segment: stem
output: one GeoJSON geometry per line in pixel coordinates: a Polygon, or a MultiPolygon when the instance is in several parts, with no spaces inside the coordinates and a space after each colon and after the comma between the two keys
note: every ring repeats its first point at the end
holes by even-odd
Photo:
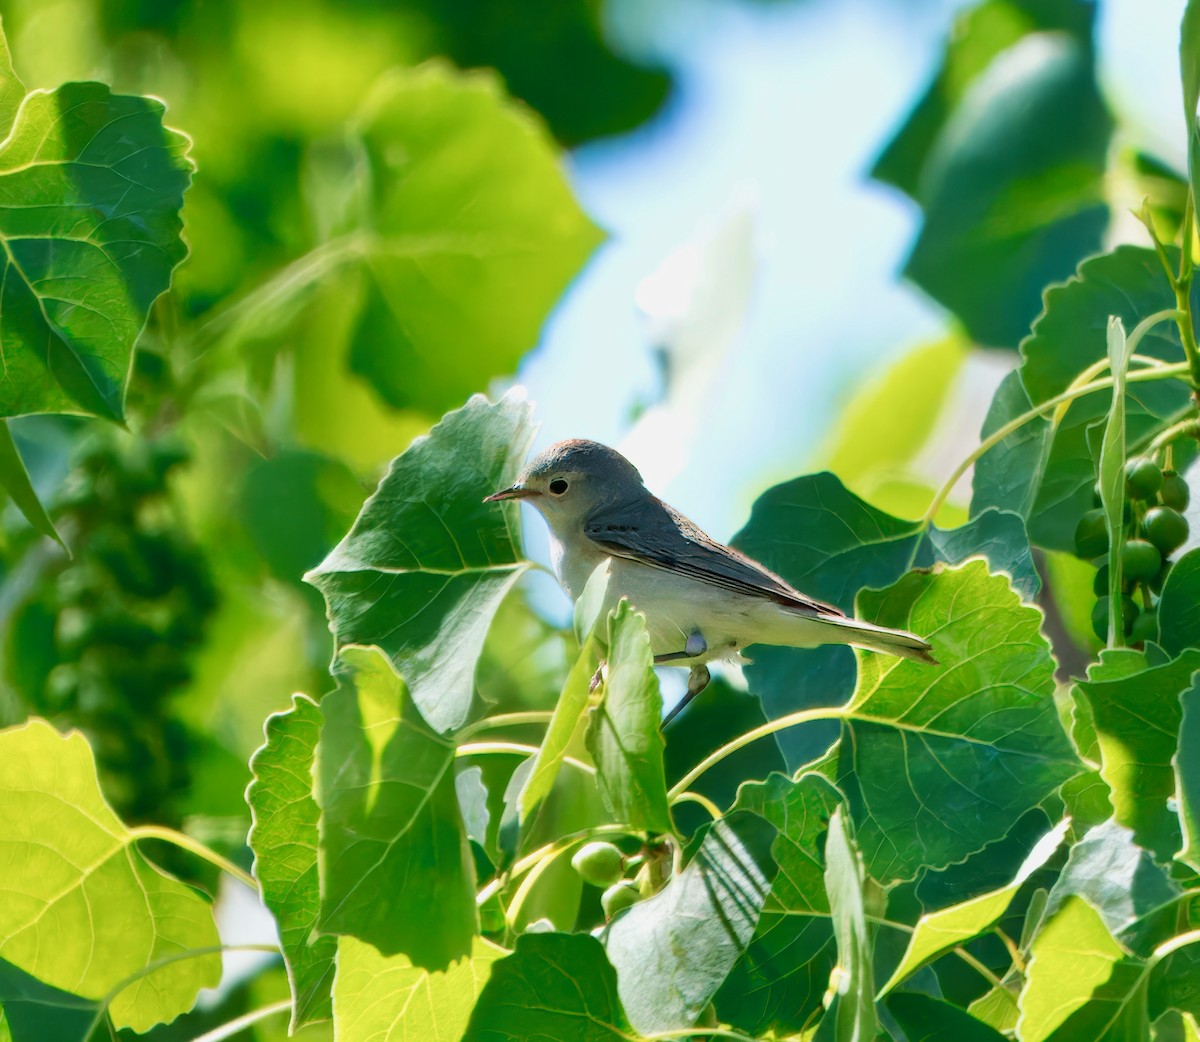
{"type": "Polygon", "coordinates": [[[1170,443],[1180,438],[1188,436],[1200,439],[1200,420],[1193,418],[1189,418],[1173,425],[1158,434],[1150,443],[1145,452],[1148,456],[1160,451],[1170,443]]]}
{"type": "Polygon", "coordinates": [[[549,868],[569,847],[551,851],[536,864],[531,869],[525,876],[512,898],[505,913],[505,919],[509,931],[515,932],[521,910],[530,893],[540,878],[549,868]]]}
{"type": "MultiPolygon", "coordinates": [[[[539,751],[538,747],[522,743],[506,742],[480,742],[465,744],[458,746],[455,753],[456,757],[462,756],[501,754],[529,756],[536,755],[539,751]]],[[[587,773],[596,775],[596,767],[569,756],[564,756],[563,761],[587,773]]]]}
{"type": "Polygon", "coordinates": [[[167,842],[192,853],[230,875],[257,893],[259,889],[258,883],[251,875],[231,861],[184,833],[162,826],[144,825],[134,827],[129,830],[132,842],[144,839],[157,839],[167,842]]]}
{"type": "MultiPolygon", "coordinates": [[[[1106,357],[1098,360],[1077,375],[1066,390],[1070,391],[1095,379],[1110,367],[1106,357]]],[[[1160,368],[1168,364],[1162,360],[1151,356],[1131,354],[1130,364],[1137,362],[1151,368],[1160,368]]],[[[1069,408],[1070,402],[1062,404],[1056,409],[1052,421],[1054,426],[1059,425],[1069,408]]],[[[1155,322],[1175,317],[1175,309],[1170,309],[1149,316],[1155,322]]],[[[1145,324],[1145,319],[1130,336],[1130,341],[1145,324]]]]}
{"type": "Polygon", "coordinates": [[[482,719],[464,728],[459,734],[460,739],[465,740],[480,732],[493,729],[530,724],[548,724],[553,715],[551,711],[523,711],[496,715],[482,719]]]}
{"type": "Polygon", "coordinates": [[[1173,288],[1179,313],[1177,323],[1181,341],[1190,371],[1190,380],[1195,395],[1200,399],[1200,348],[1197,344],[1191,304],[1191,291],[1193,278],[1192,255],[1192,241],[1195,222],[1194,200],[1188,192],[1181,232],[1181,253],[1178,277],[1173,276],[1168,266],[1167,275],[1173,288]]]}
{"type": "Polygon", "coordinates": [[[974,969],[994,987],[999,988],[1003,986],[1003,981],[998,977],[984,964],[969,952],[961,946],[957,946],[951,950],[960,958],[974,969]]]}
{"type": "Polygon", "coordinates": [[[731,754],[760,739],[787,728],[812,721],[828,719],[840,719],[844,714],[844,707],[823,707],[796,712],[766,723],[744,733],[713,752],[683,777],[667,794],[672,803],[689,790],[692,784],[712,767],[731,754]]]}
{"type": "Polygon", "coordinates": [[[722,813],[719,807],[712,801],[700,793],[688,791],[680,794],[674,801],[674,803],[693,802],[703,807],[713,820],[718,820],[722,817],[722,813]]]}
{"type": "Polygon", "coordinates": [[[671,1029],[666,1031],[654,1033],[644,1037],[650,1042],[657,1040],[686,1039],[696,1035],[706,1035],[710,1037],[736,1040],[736,1042],[759,1042],[756,1038],[749,1036],[728,1028],[720,1027],[705,1027],[697,1026],[684,1029],[671,1029]]]}
{"type": "Polygon", "coordinates": [[[1015,967],[1023,974],[1026,968],[1024,957],[1016,943],[1006,932],[997,926],[993,931],[1005,946],[1015,967]]]}
{"type": "Polygon", "coordinates": [[[1179,949],[1195,943],[1200,943],[1200,929],[1195,929],[1172,938],[1155,948],[1152,954],[1151,961],[1156,962],[1168,956],[1179,949]]]}
{"type": "Polygon", "coordinates": [[[191,1042],[220,1042],[231,1037],[250,1025],[266,1018],[282,1012],[291,1011],[291,999],[280,1001],[247,1013],[195,1038],[191,1042]]]}
{"type": "MultiPolygon", "coordinates": [[[[1113,378],[1109,376],[1055,396],[1005,424],[990,435],[957,467],[950,477],[935,494],[930,505],[920,522],[924,525],[929,525],[954,487],[970,467],[989,450],[1026,424],[1055,409],[1058,405],[1100,390],[1110,389],[1113,385],[1113,378]]],[[[1126,383],[1164,379],[1187,375],[1189,371],[1188,362],[1165,365],[1157,368],[1141,370],[1126,375],[1126,383]]]]}

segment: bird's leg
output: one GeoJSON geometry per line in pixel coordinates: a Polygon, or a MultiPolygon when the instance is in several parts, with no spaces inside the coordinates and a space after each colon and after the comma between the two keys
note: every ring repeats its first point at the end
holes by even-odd
{"type": "Polygon", "coordinates": [[[599,664],[589,683],[588,691],[589,695],[595,692],[603,680],[604,671],[607,664],[606,660],[602,660],[599,664]]]}
{"type": "Polygon", "coordinates": [[[664,664],[699,657],[707,651],[707,643],[700,631],[693,631],[687,638],[684,649],[677,652],[667,653],[654,656],[654,664],[664,664]]]}
{"type": "Polygon", "coordinates": [[[711,677],[709,669],[703,663],[692,666],[689,674],[687,690],[684,695],[665,717],[662,725],[663,729],[685,708],[687,704],[709,684],[711,677]]]}

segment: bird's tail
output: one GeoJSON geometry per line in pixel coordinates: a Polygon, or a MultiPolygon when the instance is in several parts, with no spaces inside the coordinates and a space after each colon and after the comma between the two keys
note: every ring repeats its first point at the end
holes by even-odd
{"type": "Polygon", "coordinates": [[[846,631],[843,641],[852,645],[910,659],[932,665],[939,664],[932,654],[932,646],[926,641],[910,632],[890,629],[851,618],[835,616],[823,616],[820,621],[846,631]]]}

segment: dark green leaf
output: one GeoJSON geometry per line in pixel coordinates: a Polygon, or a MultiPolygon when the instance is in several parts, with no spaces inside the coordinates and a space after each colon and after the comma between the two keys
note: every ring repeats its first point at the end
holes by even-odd
{"type": "Polygon", "coordinates": [[[1153,1020],[1169,1007],[1200,1019],[1200,942],[1193,942],[1174,951],[1153,965],[1149,983],[1150,1015],[1153,1020]]]}
{"type": "Polygon", "coordinates": [[[293,997],[292,1032],[311,1022],[331,1017],[330,991],[337,948],[336,938],[318,935],[315,929],[320,907],[318,872],[318,806],[312,794],[312,768],[322,723],[322,710],[305,695],[293,695],[291,710],[269,716],[264,729],[266,741],[249,763],[254,777],[245,795],[254,819],[248,842],[255,855],[254,872],[261,889],[263,902],[275,917],[293,997]]]}
{"type": "Polygon", "coordinates": [[[1200,549],[1193,549],[1181,556],[1172,566],[1163,588],[1158,610],[1161,646],[1172,656],[1180,655],[1186,648],[1200,648],[1200,549]]]}
{"type": "Polygon", "coordinates": [[[112,1035],[103,1020],[89,1036],[89,1030],[96,1021],[100,1003],[51,987],[7,962],[0,960],[0,1025],[6,1022],[9,1034],[6,1038],[4,1026],[0,1026],[0,1039],[9,1042],[110,1042],[112,1035]]]}
{"type": "MultiPolygon", "coordinates": [[[[0,151],[0,308],[5,316],[0,339],[6,377],[0,389],[0,417],[42,412],[86,413],[121,421],[134,347],[154,300],[168,287],[173,270],[185,256],[179,213],[191,175],[187,138],[163,126],[164,105],[153,98],[112,95],[106,85],[72,82],[53,91],[28,94],[0,151]]],[[[0,62],[0,124],[13,94],[4,52],[0,62]]]]}
{"type": "Polygon", "coordinates": [[[1172,759],[1176,751],[1181,718],[1180,693],[1191,685],[1193,672],[1200,670],[1200,650],[1188,649],[1177,659],[1156,667],[1145,667],[1145,658],[1132,651],[1102,653],[1101,663],[1090,668],[1087,680],[1076,682],[1076,696],[1086,699],[1092,713],[1102,757],[1101,775],[1111,791],[1115,821],[1133,830],[1134,840],[1164,862],[1180,848],[1179,819],[1166,804],[1175,788],[1172,759]]]}
{"type": "MultiPolygon", "coordinates": [[[[1025,519],[1031,514],[1051,445],[1052,431],[1049,419],[1042,417],[1029,421],[982,456],[974,466],[971,515],[975,516],[989,508],[1012,510],[1025,519]]],[[[989,437],[1006,424],[1029,411],[1033,405],[1017,370],[1005,376],[996,390],[981,432],[981,438],[989,437]]]]}
{"type": "Polygon", "coordinates": [[[837,958],[825,880],[825,838],[833,811],[841,802],[841,796],[825,778],[809,773],[794,782],[782,774],[771,774],[764,782],[748,782],[741,787],[735,809],[751,811],[769,822],[778,830],[770,851],[778,869],[748,949],[735,965],[714,1000],[720,1018],[755,1036],[771,1031],[782,1034],[799,1031],[820,1008],[837,958]]]}
{"type": "Polygon", "coordinates": [[[404,679],[423,718],[438,732],[454,731],[465,722],[471,705],[475,667],[491,620],[502,598],[525,568],[519,541],[518,508],[515,503],[482,503],[483,497],[511,483],[526,456],[532,436],[529,404],[514,393],[494,404],[477,395],[397,458],[347,534],[325,561],[305,577],[325,595],[331,627],[338,644],[375,644],[387,652],[404,679]]]}
{"type": "Polygon", "coordinates": [[[1196,755],[1200,747],[1200,679],[1194,675],[1191,686],[1181,694],[1182,718],[1179,731],[1179,742],[1173,761],[1177,787],[1176,795],[1184,845],[1176,857],[1200,873],[1200,755],[1196,755]]]}
{"type": "Polygon", "coordinates": [[[619,994],[633,1026],[646,1033],[691,1027],[712,1000],[753,935],[776,868],[769,853],[776,829],[755,814],[739,811],[709,825],[696,852],[684,870],[659,893],[633,906],[610,925],[606,943],[608,956],[617,971],[619,994]]]}
{"type": "Polygon", "coordinates": [[[907,1042],[1004,1042],[1005,1036],[991,1026],[985,1024],[958,1007],[930,996],[911,992],[902,992],[891,995],[887,1001],[887,1008],[905,1033],[907,1042]]]}
{"type": "Polygon", "coordinates": [[[476,1003],[462,1042],[533,1042],[537,1040],[569,1040],[573,1042],[638,1042],[618,998],[617,976],[600,943],[592,936],[555,933],[521,935],[512,956],[493,962],[491,976],[476,1003]]]}
{"type": "Polygon", "coordinates": [[[4,421],[0,426],[0,484],[8,493],[25,518],[36,531],[54,540],[66,549],[66,545],[54,526],[31,483],[29,475],[14,442],[8,422],[4,421]]]}
{"type": "Polygon", "coordinates": [[[1005,577],[989,575],[984,561],[971,561],[957,568],[940,567],[931,574],[911,573],[884,591],[862,591],[858,600],[859,613],[884,625],[921,633],[931,641],[939,667],[860,652],[859,686],[845,713],[838,776],[858,822],[858,840],[871,875],[882,883],[912,877],[921,867],[943,868],[1006,834],[1020,817],[1080,768],[1052,701],[1054,664],[1047,641],[1040,633],[1042,612],[1021,602],[1005,577]]]}
{"type": "Polygon", "coordinates": [[[454,744],[433,731],[420,716],[402,681],[378,649],[345,648],[336,662],[338,689],[325,697],[320,708],[324,715],[317,755],[316,798],[321,810],[319,856],[321,888],[320,931],[350,935],[369,942],[385,955],[406,954],[416,966],[439,970],[469,951],[477,928],[474,868],[459,809],[454,778],[454,744]]]}
{"type": "Polygon", "coordinates": [[[622,600],[609,617],[607,676],[600,704],[589,712],[586,742],[596,764],[601,795],[615,819],[636,829],[662,833],[671,831],[663,761],[663,740],[661,732],[662,700],[644,619],[627,600],[622,600]]]}

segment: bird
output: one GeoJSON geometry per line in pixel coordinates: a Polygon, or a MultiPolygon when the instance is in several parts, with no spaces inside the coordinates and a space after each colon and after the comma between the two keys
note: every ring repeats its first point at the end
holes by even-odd
{"type": "Polygon", "coordinates": [[[553,569],[566,594],[577,601],[594,570],[608,559],[610,572],[604,612],[626,597],[644,617],[655,664],[685,666],[690,670],[686,693],[663,722],[664,728],[710,681],[709,663],[715,660],[746,661],[740,652],[751,643],[804,648],[825,644],[847,644],[936,666],[929,643],[917,635],[848,617],[841,609],[805,595],[758,562],[708,536],[687,517],[649,492],[637,468],[619,452],[594,440],[572,439],[558,442],[535,456],[512,485],[486,496],[484,502],[523,500],[535,507],[548,525],[553,569]]]}

